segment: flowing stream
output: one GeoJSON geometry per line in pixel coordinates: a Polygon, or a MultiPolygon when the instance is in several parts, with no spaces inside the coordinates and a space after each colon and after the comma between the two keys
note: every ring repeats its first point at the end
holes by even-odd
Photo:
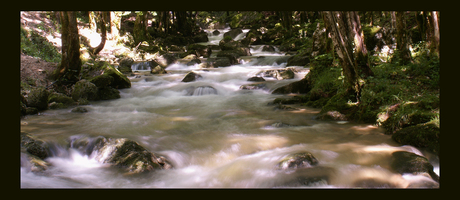
{"type": "MultiPolygon", "coordinates": [[[[355,185],[356,181],[370,179],[384,182],[401,188],[411,183],[429,181],[427,177],[420,175],[402,175],[390,172],[387,168],[391,161],[391,153],[395,151],[407,151],[427,156],[435,167],[435,172],[439,174],[439,166],[437,157],[410,146],[401,146],[396,143],[379,128],[368,124],[359,124],[343,121],[336,122],[314,120],[320,110],[292,104],[298,110],[281,110],[270,104],[274,99],[285,95],[272,95],[271,91],[279,87],[303,78],[308,70],[297,73],[295,79],[281,80],[265,77],[266,89],[250,90],[241,90],[240,85],[251,84],[247,79],[258,74],[263,70],[284,68],[286,63],[278,64],[274,61],[283,56],[281,52],[262,52],[260,46],[252,46],[251,51],[253,56],[243,58],[240,65],[202,70],[195,65],[189,66],[183,63],[172,64],[166,70],[171,73],[160,75],[143,75],[137,78],[131,77],[132,87],[120,90],[121,98],[115,100],[92,102],[84,107],[88,109],[88,113],[74,113],[69,111],[73,108],[54,110],[48,110],[21,120],[21,130],[29,133],[40,139],[56,144],[54,155],[45,160],[52,164],[44,173],[34,173],[21,166],[21,188],[289,188],[293,187],[316,188],[343,188],[366,187],[355,185]],[[127,175],[119,169],[98,162],[93,158],[68,147],[69,138],[84,137],[92,138],[98,136],[121,138],[127,138],[135,141],[152,152],[163,156],[173,164],[173,169],[162,170],[140,175],[127,175]],[[280,170],[275,167],[279,161],[290,154],[305,151],[313,154],[319,162],[318,166],[309,170],[280,170]],[[328,182],[320,179],[303,185],[299,177],[308,177],[313,175],[328,175],[328,182]],[[180,82],[188,71],[199,73],[203,78],[194,82],[180,82]],[[281,123],[291,125],[279,127],[275,125],[281,123]]],[[[212,38],[207,44],[213,44],[220,40],[225,29],[221,29],[221,35],[212,38]]]]}

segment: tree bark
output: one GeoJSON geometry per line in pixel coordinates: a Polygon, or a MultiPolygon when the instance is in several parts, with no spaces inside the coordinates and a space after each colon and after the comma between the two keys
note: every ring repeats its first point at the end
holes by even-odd
{"type": "Polygon", "coordinates": [[[61,25],[61,30],[62,52],[61,63],[59,67],[59,75],[58,79],[64,82],[73,84],[79,80],[79,76],[81,69],[80,50],[80,46],[76,15],[73,11],[60,11],[61,25]]]}
{"type": "Polygon", "coordinates": [[[99,19],[97,25],[98,23],[101,33],[101,41],[100,43],[92,52],[93,55],[97,55],[104,47],[106,42],[107,36],[106,19],[108,14],[107,11],[102,11],[97,15],[99,15],[98,17],[99,19]]]}
{"type": "Polygon", "coordinates": [[[329,11],[325,11],[323,14],[325,21],[326,28],[331,35],[335,51],[337,52],[343,71],[345,77],[344,86],[347,92],[355,94],[358,99],[360,94],[361,87],[359,82],[361,78],[365,78],[370,75],[373,75],[372,70],[369,68],[367,60],[367,50],[364,43],[363,34],[360,23],[359,16],[354,12],[347,12],[337,11],[333,12],[329,11]]]}
{"type": "Polygon", "coordinates": [[[407,36],[406,26],[405,21],[404,12],[400,11],[396,11],[396,21],[397,33],[396,31],[397,39],[397,50],[399,51],[399,55],[398,55],[402,63],[401,64],[405,65],[411,62],[411,57],[409,48],[409,44],[407,36]]]}
{"type": "Polygon", "coordinates": [[[432,40],[433,48],[438,57],[440,56],[439,48],[440,46],[440,33],[439,24],[440,20],[439,16],[439,12],[435,11],[432,12],[433,24],[433,38],[432,40]]]}

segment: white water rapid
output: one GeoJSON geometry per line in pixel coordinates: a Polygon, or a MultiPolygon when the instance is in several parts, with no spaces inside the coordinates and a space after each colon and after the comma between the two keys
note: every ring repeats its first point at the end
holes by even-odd
{"type": "MultiPolygon", "coordinates": [[[[439,175],[439,165],[436,157],[413,147],[398,145],[379,128],[371,125],[346,122],[317,121],[314,116],[321,110],[291,104],[299,110],[280,110],[268,103],[284,95],[274,95],[270,92],[281,86],[302,79],[308,71],[296,73],[295,79],[281,80],[265,77],[266,89],[240,90],[241,85],[255,83],[246,80],[264,70],[285,68],[286,63],[278,64],[274,61],[283,56],[281,52],[262,52],[260,46],[252,46],[251,51],[253,57],[243,58],[240,65],[203,70],[183,64],[174,64],[166,68],[168,74],[131,77],[132,87],[120,90],[121,99],[93,102],[85,107],[88,113],[72,113],[71,109],[47,110],[37,115],[28,116],[21,120],[21,130],[49,143],[56,144],[54,155],[44,160],[51,164],[45,172],[33,173],[25,166],[21,167],[20,178],[21,188],[347,188],[368,187],[360,180],[371,180],[384,183],[378,186],[404,188],[410,185],[424,185],[432,180],[423,175],[398,174],[388,170],[392,151],[407,151],[428,157],[439,175]],[[139,175],[126,175],[121,169],[98,162],[93,156],[85,155],[68,145],[69,138],[78,137],[94,138],[99,136],[132,139],[150,151],[163,156],[173,165],[172,169],[156,171],[139,175]],[[292,170],[280,170],[275,167],[285,156],[298,152],[311,152],[319,162],[315,168],[292,170]],[[188,71],[193,71],[204,77],[194,82],[180,82],[188,71]],[[285,127],[272,126],[277,123],[290,124],[285,127]],[[303,177],[312,177],[306,185],[303,177]]],[[[223,33],[223,28],[220,35],[210,39],[209,44],[215,43],[223,33]]]]}

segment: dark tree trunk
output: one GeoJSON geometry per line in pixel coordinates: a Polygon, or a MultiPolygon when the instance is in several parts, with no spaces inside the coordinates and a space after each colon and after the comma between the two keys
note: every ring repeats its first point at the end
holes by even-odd
{"type": "Polygon", "coordinates": [[[78,30],[76,16],[73,11],[60,11],[61,25],[61,32],[62,50],[62,54],[61,63],[59,67],[59,74],[58,78],[65,83],[73,84],[79,80],[79,76],[81,69],[80,50],[80,46],[78,30]]]}
{"type": "Polygon", "coordinates": [[[407,36],[407,35],[404,12],[400,11],[396,11],[396,25],[397,29],[396,33],[397,37],[396,36],[397,42],[397,50],[399,51],[399,55],[398,55],[402,63],[401,64],[405,65],[411,62],[411,57],[409,48],[409,44],[407,36]]]}
{"type": "Polygon", "coordinates": [[[440,46],[440,33],[439,24],[440,22],[439,13],[438,11],[434,11],[432,12],[433,26],[433,31],[432,44],[432,48],[437,55],[438,56],[440,56],[439,48],[440,46]]]}
{"type": "Polygon", "coordinates": [[[349,94],[355,94],[358,99],[360,94],[361,86],[359,80],[373,74],[368,65],[367,58],[367,50],[364,41],[359,18],[356,12],[348,12],[336,11],[338,12],[325,11],[323,15],[326,27],[331,36],[333,42],[334,48],[338,55],[343,71],[345,77],[344,86],[349,94]]]}
{"type": "Polygon", "coordinates": [[[373,76],[373,73],[368,64],[368,55],[367,48],[364,41],[364,34],[362,30],[359,17],[357,13],[352,11],[353,12],[347,12],[349,21],[349,28],[352,28],[349,32],[349,38],[354,40],[354,46],[355,48],[354,53],[355,61],[354,65],[359,76],[366,78],[369,76],[373,76]]]}
{"type": "Polygon", "coordinates": [[[98,24],[100,29],[101,35],[101,41],[100,43],[92,52],[93,55],[97,55],[104,47],[106,42],[107,36],[107,32],[106,23],[105,19],[107,18],[106,16],[108,15],[107,11],[100,11],[99,14],[98,19],[99,19],[97,24],[98,24]]]}

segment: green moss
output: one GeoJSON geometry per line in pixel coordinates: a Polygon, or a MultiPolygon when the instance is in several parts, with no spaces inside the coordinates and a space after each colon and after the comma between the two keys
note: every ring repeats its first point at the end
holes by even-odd
{"type": "Polygon", "coordinates": [[[29,107],[34,107],[38,109],[39,110],[46,110],[48,107],[48,99],[49,93],[46,89],[42,87],[37,87],[39,88],[33,88],[28,95],[26,105],[29,107]]]}
{"type": "Polygon", "coordinates": [[[61,103],[65,105],[70,105],[74,103],[74,100],[72,98],[60,93],[53,93],[49,95],[48,99],[48,103],[56,102],[57,103],[61,103]]]}
{"type": "Polygon", "coordinates": [[[131,83],[129,79],[123,74],[117,70],[112,66],[110,66],[104,70],[104,75],[107,75],[113,77],[113,82],[109,85],[112,87],[118,89],[129,88],[131,87],[131,83]]]}
{"type": "Polygon", "coordinates": [[[112,83],[114,80],[115,79],[111,76],[107,74],[103,74],[95,77],[89,80],[91,83],[95,84],[98,88],[107,87],[112,84],[112,83]]]}
{"type": "Polygon", "coordinates": [[[75,101],[79,101],[80,99],[95,100],[97,99],[97,86],[94,84],[84,79],[79,81],[74,85],[72,93],[72,99],[75,101]]]}
{"type": "Polygon", "coordinates": [[[410,145],[421,148],[425,148],[435,153],[439,153],[440,145],[439,141],[440,135],[440,128],[434,124],[430,123],[423,124],[419,124],[412,126],[407,127],[395,132],[392,136],[392,139],[401,144],[406,145],[410,145]]]}
{"type": "Polygon", "coordinates": [[[20,30],[20,42],[21,52],[27,55],[40,58],[48,62],[52,62],[57,63],[61,61],[61,55],[55,46],[44,37],[34,31],[28,31],[21,27],[20,30]]]}

